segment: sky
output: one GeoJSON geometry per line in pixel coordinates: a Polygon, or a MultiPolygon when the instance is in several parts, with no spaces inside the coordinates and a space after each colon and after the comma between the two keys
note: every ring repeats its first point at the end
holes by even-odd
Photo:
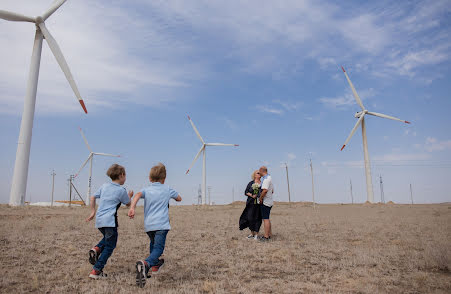
{"type": "MultiPolygon", "coordinates": [[[[120,154],[121,158],[95,157],[93,172],[93,192],[108,180],[105,171],[113,163],[123,164],[127,171],[126,188],[136,192],[147,185],[150,167],[159,162],[165,163],[168,172],[167,183],[182,195],[184,204],[196,203],[202,176],[202,161],[197,161],[189,174],[184,174],[201,146],[187,118],[189,114],[206,142],[239,143],[239,147],[207,147],[207,185],[211,187],[211,202],[222,204],[245,199],[243,193],[253,170],[266,164],[275,184],[275,201],[288,201],[288,193],[284,163],[288,164],[292,201],[312,201],[312,189],[309,157],[313,161],[315,200],[320,203],[350,203],[350,180],[355,203],[366,201],[366,190],[361,133],[359,129],[344,150],[340,149],[356,121],[354,115],[359,109],[341,69],[343,65],[367,109],[411,121],[410,125],[376,117],[367,117],[366,123],[375,201],[380,201],[380,177],[382,177],[385,202],[410,203],[410,184],[415,203],[434,203],[451,201],[451,93],[451,1],[348,1],[338,4],[334,1],[92,1],[67,1],[45,23],[58,43],[68,63],[88,110],[88,115],[84,113],[45,41],[43,46],[32,141],[26,201],[50,201],[52,174],[55,169],[55,199],[68,200],[68,176],[76,173],[89,154],[78,129],[82,127],[93,151],[120,154]]],[[[0,203],[8,203],[35,28],[32,23],[0,21],[0,203]]],[[[35,16],[44,13],[51,4],[50,0],[3,0],[0,9],[35,16]]],[[[74,183],[84,198],[87,190],[88,169],[84,169],[74,183]]]]}

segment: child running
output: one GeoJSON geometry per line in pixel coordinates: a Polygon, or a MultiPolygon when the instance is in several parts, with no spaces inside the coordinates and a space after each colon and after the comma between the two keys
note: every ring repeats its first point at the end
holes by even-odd
{"type": "Polygon", "coordinates": [[[118,225],[117,212],[122,203],[130,207],[130,200],[133,195],[133,191],[129,191],[127,196],[126,188],[122,187],[126,180],[125,168],[117,164],[113,164],[108,170],[106,174],[111,178],[112,182],[103,184],[99,190],[94,195],[90,197],[91,215],[86,219],[87,223],[96,217],[95,227],[99,229],[103,236],[100,242],[89,251],[89,262],[94,266],[89,275],[90,278],[97,279],[106,277],[107,275],[103,273],[103,269],[108,259],[112,254],[116,246],[118,235],[117,229],[118,225]],[[98,209],[96,214],[96,199],[100,198],[98,209]]]}
{"type": "Polygon", "coordinates": [[[150,239],[150,255],[144,260],[136,261],[136,282],[139,287],[144,287],[147,278],[151,278],[151,273],[158,273],[164,263],[164,259],[160,259],[165,247],[166,236],[171,228],[169,220],[169,202],[171,198],[178,202],[182,200],[181,196],[174,190],[165,184],[166,174],[166,169],[164,165],[160,163],[151,168],[149,177],[151,184],[147,187],[143,189],[135,195],[132,201],[128,216],[133,219],[135,215],[135,210],[137,203],[142,196],[144,199],[144,222],[145,230],[150,239]]]}

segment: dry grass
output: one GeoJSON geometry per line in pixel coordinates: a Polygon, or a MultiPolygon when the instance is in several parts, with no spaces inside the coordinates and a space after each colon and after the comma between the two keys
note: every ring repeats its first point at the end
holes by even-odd
{"type": "Polygon", "coordinates": [[[161,273],[154,275],[144,289],[138,289],[134,283],[134,264],[136,260],[144,258],[148,252],[148,238],[143,229],[142,208],[138,209],[138,216],[133,222],[127,218],[125,208],[119,211],[119,237],[118,246],[105,269],[111,278],[103,281],[91,281],[87,277],[91,267],[87,260],[87,252],[101,236],[92,223],[86,224],[83,219],[88,215],[88,208],[0,207],[0,264],[2,269],[0,277],[0,293],[32,292],[55,293],[127,293],[131,292],[180,293],[306,293],[451,293],[451,204],[435,205],[318,205],[316,211],[304,204],[277,204],[272,212],[274,242],[264,243],[244,239],[248,232],[238,230],[238,219],[244,204],[236,203],[232,205],[208,207],[180,206],[170,208],[172,230],[168,235],[165,257],[167,263],[161,273]]]}

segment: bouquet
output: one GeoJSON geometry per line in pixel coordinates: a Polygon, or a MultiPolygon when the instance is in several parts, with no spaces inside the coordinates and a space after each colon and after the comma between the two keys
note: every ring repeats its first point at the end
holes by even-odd
{"type": "MultiPolygon", "coordinates": [[[[254,183],[253,185],[252,183],[253,195],[256,195],[257,197],[260,188],[260,184],[256,183],[254,183]]],[[[255,198],[254,204],[257,204],[257,198],[255,198]]]]}

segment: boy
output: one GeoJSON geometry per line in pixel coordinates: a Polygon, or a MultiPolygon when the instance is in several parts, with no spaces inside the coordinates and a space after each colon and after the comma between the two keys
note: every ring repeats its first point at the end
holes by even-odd
{"type": "Polygon", "coordinates": [[[88,276],[94,280],[108,276],[103,273],[103,269],[108,259],[113,252],[116,246],[118,235],[117,229],[118,225],[117,216],[117,211],[122,203],[130,207],[130,200],[133,195],[133,191],[129,191],[127,196],[126,188],[122,187],[126,180],[125,168],[117,164],[113,164],[108,170],[106,174],[111,178],[112,182],[103,184],[99,190],[94,195],[90,197],[91,215],[85,220],[89,223],[96,215],[96,220],[95,227],[99,229],[103,236],[100,242],[89,251],[89,261],[94,267],[88,276]],[[99,206],[96,214],[96,199],[100,198],[99,206]]]}
{"type": "Polygon", "coordinates": [[[164,165],[160,163],[151,168],[149,177],[151,185],[143,189],[134,196],[128,215],[130,218],[134,218],[136,205],[140,198],[144,197],[144,222],[145,230],[150,239],[150,254],[147,259],[136,262],[136,282],[139,287],[144,287],[147,278],[151,277],[149,270],[153,273],[158,273],[164,263],[164,259],[159,259],[163,253],[167,234],[170,229],[169,216],[168,210],[169,206],[169,202],[171,198],[179,202],[183,199],[175,190],[164,184],[166,177],[166,169],[164,165]]]}

